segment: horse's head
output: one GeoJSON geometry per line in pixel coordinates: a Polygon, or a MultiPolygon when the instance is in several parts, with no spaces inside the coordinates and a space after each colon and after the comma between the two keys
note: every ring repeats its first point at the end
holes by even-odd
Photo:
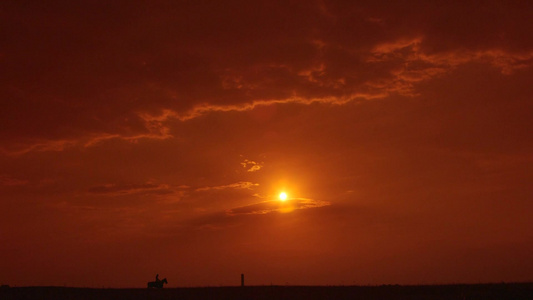
{"type": "Polygon", "coordinates": [[[166,278],[165,277],[162,281],[162,283],[168,284],[168,282],[166,278]]]}

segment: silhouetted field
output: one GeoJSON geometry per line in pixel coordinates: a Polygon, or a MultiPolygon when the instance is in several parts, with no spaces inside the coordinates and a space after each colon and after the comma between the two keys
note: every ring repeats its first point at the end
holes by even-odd
{"type": "Polygon", "coordinates": [[[390,299],[429,299],[433,300],[464,299],[503,300],[507,299],[526,300],[533,300],[533,283],[503,283],[501,284],[454,285],[417,286],[401,286],[395,285],[373,286],[265,286],[231,287],[181,288],[167,288],[159,290],[137,289],[101,289],[57,287],[13,287],[0,290],[0,299],[4,300],[17,299],[70,299],[74,300],[93,299],[130,299],[135,300],[154,299],[207,300],[211,299],[238,300],[273,299],[307,299],[311,300],[326,299],[356,299],[360,300],[377,299],[385,300],[390,299]]]}

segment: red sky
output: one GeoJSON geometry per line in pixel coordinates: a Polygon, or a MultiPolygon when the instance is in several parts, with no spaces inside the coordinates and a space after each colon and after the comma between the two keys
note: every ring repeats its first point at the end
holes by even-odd
{"type": "Polygon", "coordinates": [[[520,281],[533,280],[533,100],[533,4],[528,1],[320,1],[1,1],[0,10],[0,283],[14,285],[44,285],[142,287],[158,273],[169,280],[169,286],[239,285],[242,272],[248,284],[399,284],[520,281]],[[290,199],[281,203],[276,196],[284,190],[290,199]]]}

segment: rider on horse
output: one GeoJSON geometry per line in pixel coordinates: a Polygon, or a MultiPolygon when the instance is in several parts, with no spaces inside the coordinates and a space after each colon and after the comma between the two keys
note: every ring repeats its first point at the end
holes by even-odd
{"type": "Polygon", "coordinates": [[[159,274],[156,275],[156,280],[151,282],[148,282],[147,285],[148,288],[156,288],[160,289],[163,288],[164,284],[168,284],[168,282],[166,278],[165,278],[162,280],[159,279],[159,274]]]}

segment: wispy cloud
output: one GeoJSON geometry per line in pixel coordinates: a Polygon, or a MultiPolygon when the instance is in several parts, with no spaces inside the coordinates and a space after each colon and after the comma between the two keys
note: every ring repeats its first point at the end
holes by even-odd
{"type": "Polygon", "coordinates": [[[215,190],[236,189],[251,189],[256,186],[259,186],[259,184],[245,181],[242,181],[234,183],[225,185],[213,186],[209,186],[198,188],[194,191],[205,191],[215,190]]]}
{"type": "Polygon", "coordinates": [[[509,75],[518,70],[533,66],[533,51],[519,53],[506,51],[499,49],[457,49],[444,52],[430,53],[424,50],[424,37],[418,36],[410,39],[400,39],[393,42],[388,42],[375,46],[367,60],[369,64],[386,65],[389,70],[389,75],[367,82],[368,85],[376,89],[405,95],[416,96],[416,84],[425,81],[435,78],[443,74],[451,72],[461,65],[473,62],[490,64],[500,69],[502,74],[509,75]]]}
{"type": "Polygon", "coordinates": [[[283,202],[276,200],[265,201],[231,209],[226,211],[227,215],[233,216],[237,215],[260,214],[265,214],[277,212],[283,213],[287,213],[296,210],[308,209],[313,208],[317,208],[325,206],[329,206],[331,203],[327,201],[323,201],[304,198],[294,198],[283,202]]]}
{"type": "Polygon", "coordinates": [[[82,136],[78,138],[64,139],[55,140],[53,139],[44,140],[40,139],[14,143],[8,147],[0,147],[0,153],[9,156],[18,156],[33,152],[59,152],[78,147],[86,148],[95,146],[103,142],[115,139],[133,143],[139,142],[140,140],[147,139],[164,140],[173,137],[169,133],[169,128],[161,125],[148,133],[143,133],[131,135],[104,133],[96,133],[86,136],[82,136]]]}
{"type": "Polygon", "coordinates": [[[111,196],[132,195],[132,194],[139,195],[166,195],[175,193],[176,190],[167,184],[158,184],[151,182],[137,184],[133,183],[118,184],[114,183],[91,187],[88,191],[90,194],[94,194],[111,196]]]}
{"type": "Polygon", "coordinates": [[[23,186],[28,184],[30,182],[27,180],[25,180],[13,177],[6,175],[0,175],[0,186],[23,186]]]}
{"type": "Polygon", "coordinates": [[[244,222],[250,221],[250,218],[258,217],[270,214],[281,213],[289,213],[301,210],[314,209],[331,205],[331,203],[327,201],[322,201],[304,198],[293,198],[285,202],[275,201],[276,200],[258,202],[248,205],[241,206],[228,209],[222,212],[218,212],[200,216],[189,221],[187,225],[199,230],[207,230],[209,231],[225,229],[229,227],[234,227],[238,226],[244,222]]]}

